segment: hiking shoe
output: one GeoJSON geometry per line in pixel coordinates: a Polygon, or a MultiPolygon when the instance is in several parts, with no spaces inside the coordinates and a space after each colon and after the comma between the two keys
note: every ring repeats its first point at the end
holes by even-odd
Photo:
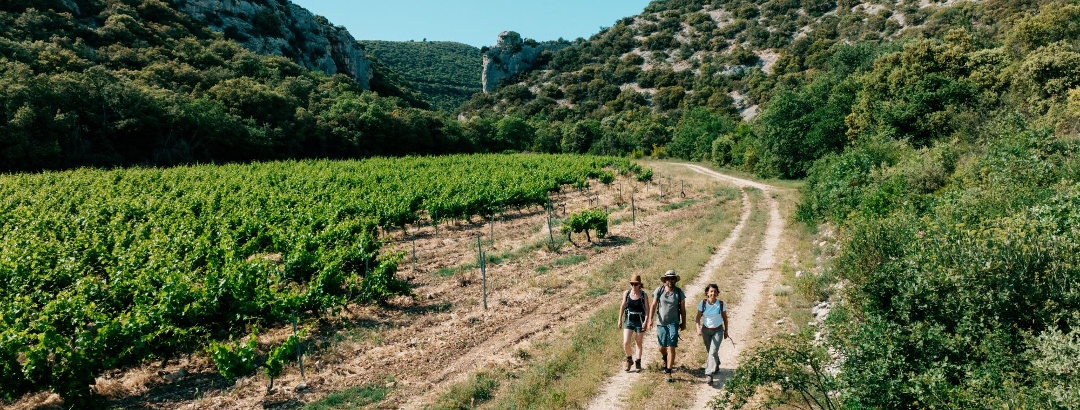
{"type": "Polygon", "coordinates": [[[625,371],[630,371],[633,361],[631,357],[627,355],[626,360],[626,364],[625,371]]]}
{"type": "Polygon", "coordinates": [[[671,376],[670,378],[670,373],[666,379],[666,382],[670,383],[674,382],[674,380],[671,376]]]}
{"type": "Polygon", "coordinates": [[[642,360],[638,359],[634,361],[634,365],[636,369],[636,370],[640,372],[642,369],[641,365],[641,361],[642,360]]]}
{"type": "Polygon", "coordinates": [[[713,383],[713,379],[712,375],[708,375],[706,378],[706,384],[712,385],[713,383]]]}

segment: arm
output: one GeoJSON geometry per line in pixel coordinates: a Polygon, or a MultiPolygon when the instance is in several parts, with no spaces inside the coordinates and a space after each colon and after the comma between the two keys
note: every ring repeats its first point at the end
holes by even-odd
{"type": "Polygon", "coordinates": [[[698,309],[697,312],[695,320],[696,325],[697,329],[697,332],[700,336],[702,329],[702,324],[703,326],[702,320],[703,314],[702,310],[698,309]]]}
{"type": "Polygon", "coordinates": [[[728,317],[726,309],[721,311],[722,319],[723,319],[724,333],[724,338],[730,338],[728,334],[729,329],[728,322],[728,317]]]}
{"type": "Polygon", "coordinates": [[[644,325],[645,329],[642,330],[647,330],[651,325],[653,318],[654,313],[657,309],[658,299],[652,302],[649,309],[646,314],[646,321],[644,325]]]}

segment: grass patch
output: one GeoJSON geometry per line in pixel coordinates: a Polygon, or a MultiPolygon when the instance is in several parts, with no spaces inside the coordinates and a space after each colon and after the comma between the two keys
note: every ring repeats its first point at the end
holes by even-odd
{"type": "Polygon", "coordinates": [[[694,204],[700,201],[693,199],[687,199],[689,200],[684,200],[676,203],[666,204],[659,208],[663,211],[671,211],[686,207],[694,204]]]}
{"type": "Polygon", "coordinates": [[[435,272],[435,276],[440,278],[444,278],[451,277],[465,270],[467,267],[460,266],[458,267],[441,267],[435,272]]]}
{"type": "Polygon", "coordinates": [[[435,410],[460,410],[471,409],[492,399],[500,384],[501,377],[486,371],[482,371],[474,375],[472,379],[465,383],[452,386],[449,392],[441,396],[438,401],[429,408],[435,410]]]}
{"type": "Polygon", "coordinates": [[[538,266],[535,270],[536,273],[541,274],[547,273],[549,270],[550,269],[546,266],[538,266]]]}
{"type": "Polygon", "coordinates": [[[594,298],[607,294],[609,291],[605,289],[597,288],[592,288],[586,291],[587,296],[594,298]]]}
{"type": "Polygon", "coordinates": [[[322,399],[304,406],[304,410],[358,409],[376,403],[380,402],[386,397],[391,388],[381,385],[371,383],[361,386],[353,387],[340,392],[333,393],[322,399]]]}
{"type": "Polygon", "coordinates": [[[605,378],[608,371],[614,368],[616,362],[596,359],[620,355],[621,347],[617,341],[621,332],[612,325],[618,305],[608,305],[584,323],[569,330],[568,334],[544,353],[544,359],[531,366],[519,376],[518,382],[512,385],[492,404],[497,408],[522,408],[547,409],[584,408],[597,388],[597,383],[605,378]]]}
{"type": "Polygon", "coordinates": [[[554,262],[554,266],[564,267],[574,265],[586,261],[587,257],[583,255],[572,255],[567,257],[558,259],[554,262]]]}

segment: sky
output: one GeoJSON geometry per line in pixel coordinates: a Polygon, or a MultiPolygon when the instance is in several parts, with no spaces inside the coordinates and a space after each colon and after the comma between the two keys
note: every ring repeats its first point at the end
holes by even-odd
{"type": "Polygon", "coordinates": [[[588,38],[605,27],[611,27],[621,18],[640,14],[648,4],[648,0],[291,0],[296,4],[326,18],[334,25],[343,26],[358,40],[419,41],[454,41],[478,47],[495,45],[499,33],[509,30],[518,32],[522,37],[542,41],[556,40],[562,38],[571,41],[579,37],[588,38]]]}

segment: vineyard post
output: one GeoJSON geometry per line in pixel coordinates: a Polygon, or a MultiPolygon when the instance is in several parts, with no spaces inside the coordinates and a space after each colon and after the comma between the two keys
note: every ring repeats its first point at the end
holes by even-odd
{"type": "Polygon", "coordinates": [[[482,296],[483,306],[485,310],[487,309],[486,288],[486,265],[483,251],[482,251],[480,234],[477,235],[478,259],[478,265],[480,269],[482,277],[482,296]]]}
{"type": "Polygon", "coordinates": [[[415,235],[412,235],[411,239],[412,247],[412,269],[415,273],[416,269],[415,264],[417,259],[416,254],[415,235]]]}
{"type": "Polygon", "coordinates": [[[492,242],[492,246],[494,246],[495,239],[494,236],[494,217],[492,217],[489,221],[489,230],[490,234],[489,235],[492,242]]]}
{"type": "Polygon", "coordinates": [[[549,200],[548,207],[546,207],[547,215],[547,226],[549,233],[549,239],[550,247],[553,251],[555,247],[553,239],[551,216],[552,211],[551,206],[549,200]]]}
{"type": "Polygon", "coordinates": [[[685,185],[684,181],[680,180],[680,191],[681,197],[685,198],[686,196],[685,189],[685,185]]]}
{"type": "MultiPolygon", "coordinates": [[[[297,347],[297,358],[299,365],[300,372],[302,380],[306,380],[302,358],[303,354],[303,343],[299,343],[297,347]]],[[[292,310],[292,329],[294,333],[294,336],[298,334],[297,331],[297,318],[295,310],[292,310]]]]}
{"type": "Polygon", "coordinates": [[[435,236],[439,236],[439,228],[437,215],[437,211],[433,213],[433,215],[432,222],[435,228],[435,236]]]}
{"type": "Polygon", "coordinates": [[[631,208],[632,214],[632,223],[635,227],[636,225],[636,212],[634,198],[634,194],[632,190],[630,197],[631,208]]]}

